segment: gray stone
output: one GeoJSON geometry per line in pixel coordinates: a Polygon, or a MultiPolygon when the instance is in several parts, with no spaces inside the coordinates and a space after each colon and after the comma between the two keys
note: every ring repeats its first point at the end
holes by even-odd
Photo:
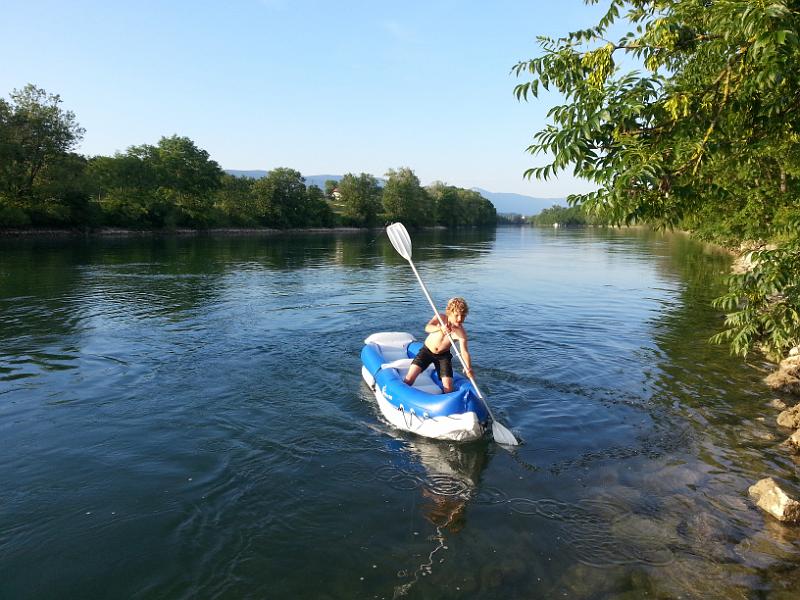
{"type": "Polygon", "coordinates": [[[800,502],[789,497],[778,485],[772,478],[768,477],[761,480],[748,489],[750,496],[754,498],[759,507],[777,519],[785,523],[797,523],[800,519],[800,502]]]}

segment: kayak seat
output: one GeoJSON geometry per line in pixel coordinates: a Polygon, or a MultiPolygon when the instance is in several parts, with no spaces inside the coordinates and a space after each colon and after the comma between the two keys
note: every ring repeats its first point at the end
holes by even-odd
{"type": "MultiPolygon", "coordinates": [[[[443,390],[439,386],[433,379],[433,365],[429,365],[422,373],[420,373],[414,383],[413,388],[420,390],[429,394],[442,394],[443,390]]],[[[400,379],[404,377],[413,360],[412,358],[403,358],[383,364],[381,368],[384,369],[391,368],[396,370],[400,379]]]]}
{"type": "Polygon", "coordinates": [[[387,346],[379,344],[376,344],[384,360],[390,362],[407,359],[407,352],[405,347],[387,346]]]}

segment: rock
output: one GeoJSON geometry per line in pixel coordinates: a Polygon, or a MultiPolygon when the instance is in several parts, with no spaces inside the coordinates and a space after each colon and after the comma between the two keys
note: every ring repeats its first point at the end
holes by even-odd
{"type": "Polygon", "coordinates": [[[796,377],[800,377],[800,354],[794,354],[796,355],[789,356],[780,362],[780,368],[786,371],[791,375],[796,377]]]}
{"type": "Polygon", "coordinates": [[[769,407],[782,411],[787,409],[788,408],[786,404],[786,403],[781,400],[776,398],[776,399],[771,400],[768,404],[769,407]]]}
{"type": "Polygon", "coordinates": [[[765,383],[772,389],[781,392],[800,396],[800,354],[796,354],[781,361],[777,370],[765,378],[765,383]]]}
{"type": "Polygon", "coordinates": [[[775,435],[767,431],[752,431],[751,434],[753,439],[763,441],[769,442],[773,442],[777,439],[775,435]]]}
{"type": "Polygon", "coordinates": [[[741,244],[738,250],[738,253],[731,266],[731,272],[735,274],[741,274],[749,272],[753,270],[757,263],[753,255],[754,251],[760,250],[764,249],[762,245],[756,242],[747,242],[741,244]]]}
{"type": "Polygon", "coordinates": [[[787,523],[797,523],[800,519],[800,502],[789,497],[778,485],[772,478],[768,477],[761,480],[748,489],[750,496],[754,498],[758,506],[780,521],[787,523]]]}
{"type": "Polygon", "coordinates": [[[752,258],[752,253],[748,252],[735,258],[731,266],[731,272],[734,274],[742,274],[751,271],[754,267],[754,262],[752,258]]]}
{"type": "Polygon", "coordinates": [[[777,424],[784,427],[795,429],[800,428],[800,403],[798,405],[783,411],[777,416],[777,424]]]}
{"type": "Polygon", "coordinates": [[[784,441],[782,445],[787,448],[791,451],[795,453],[800,453],[800,429],[797,429],[788,439],[784,441]]]}
{"type": "Polygon", "coordinates": [[[800,346],[796,346],[792,348],[791,348],[788,354],[790,358],[791,357],[800,355],[800,346]]]}

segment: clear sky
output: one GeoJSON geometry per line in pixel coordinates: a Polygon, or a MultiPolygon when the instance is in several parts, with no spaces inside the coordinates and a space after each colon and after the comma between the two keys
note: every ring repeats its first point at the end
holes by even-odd
{"type": "Polygon", "coordinates": [[[379,0],[286,0],[174,1],[4,0],[0,23],[0,97],[30,82],[60,96],[86,130],[80,153],[109,155],[135,144],[156,143],[161,136],[176,134],[189,137],[227,169],[265,169],[288,166],[308,175],[368,172],[381,177],[389,168],[411,167],[425,185],[437,179],[453,185],[545,197],[560,197],[592,188],[566,173],[548,182],[523,180],[522,171],[543,161],[524,153],[533,133],[542,127],[555,96],[521,104],[513,97],[512,65],[537,55],[536,35],[558,35],[595,24],[603,6],[585,6],[581,0],[480,0],[407,0],[398,3],[379,0]]]}

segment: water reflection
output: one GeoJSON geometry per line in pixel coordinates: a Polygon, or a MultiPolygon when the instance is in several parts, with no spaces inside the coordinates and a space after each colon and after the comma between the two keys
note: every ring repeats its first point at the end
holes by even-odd
{"type": "MultiPolygon", "coordinates": [[[[477,258],[492,251],[497,233],[496,228],[470,228],[456,230],[436,229],[410,232],[412,243],[414,262],[418,264],[427,262],[438,263],[467,259],[477,258]]],[[[405,260],[394,250],[386,235],[381,231],[379,238],[380,255],[385,264],[392,265],[405,264],[405,260]]]]}
{"type": "MultiPolygon", "coordinates": [[[[155,236],[108,238],[52,239],[0,239],[0,337],[4,342],[5,357],[0,356],[0,380],[25,379],[45,370],[74,368],[85,333],[100,328],[128,328],[152,319],[191,324],[192,330],[207,325],[193,316],[210,308],[223,312],[242,299],[242,292],[257,285],[262,295],[286,300],[302,295],[312,283],[306,270],[341,266],[367,270],[390,264],[397,283],[396,296],[408,291],[408,270],[393,268],[406,262],[395,252],[382,229],[365,232],[330,234],[295,233],[235,236],[155,236]]],[[[460,232],[429,230],[414,233],[414,260],[419,264],[473,257],[488,251],[495,236],[494,229],[471,229],[460,232]]]]}
{"type": "Polygon", "coordinates": [[[419,489],[422,501],[421,510],[426,520],[434,527],[435,533],[427,538],[431,545],[423,561],[411,570],[399,570],[398,577],[404,582],[395,586],[393,597],[398,598],[408,594],[421,578],[432,574],[437,563],[442,562],[441,554],[447,550],[448,535],[457,535],[466,525],[466,510],[470,502],[476,497],[482,474],[489,462],[489,443],[484,440],[463,444],[434,440],[418,437],[411,438],[401,437],[401,433],[392,431],[392,435],[399,442],[403,458],[412,460],[412,464],[422,468],[423,474],[419,481],[419,489]]]}

